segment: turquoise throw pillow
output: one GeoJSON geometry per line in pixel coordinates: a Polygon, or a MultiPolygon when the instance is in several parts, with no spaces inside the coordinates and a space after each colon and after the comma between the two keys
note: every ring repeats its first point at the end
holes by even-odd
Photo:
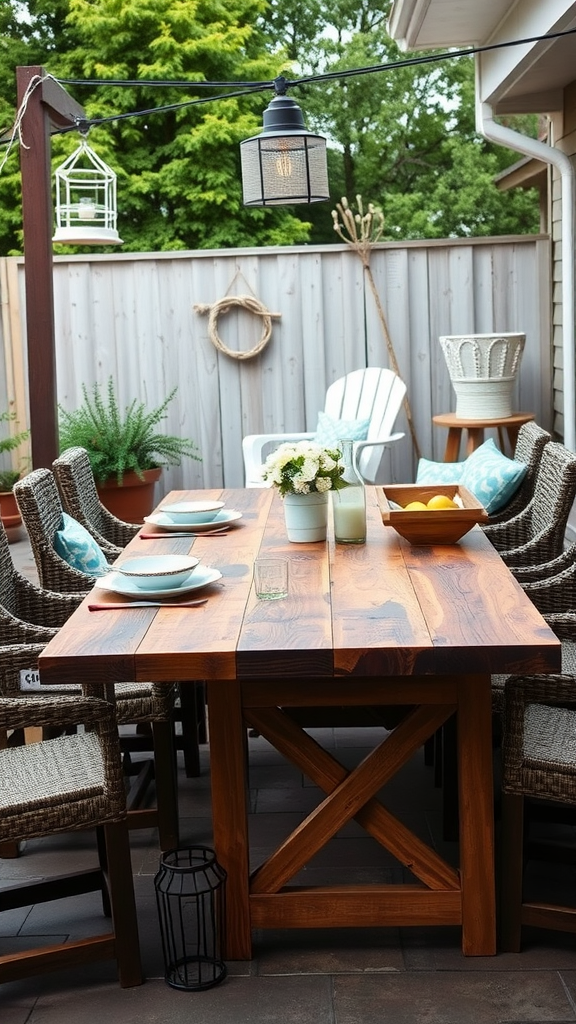
{"type": "Polygon", "coordinates": [[[327,448],[335,448],[340,441],[346,439],[354,441],[361,441],[367,439],[370,419],[346,420],[336,419],[323,412],[319,412],[317,428],[313,441],[327,448]]]}
{"type": "Polygon", "coordinates": [[[464,462],[448,462],[446,463],[436,462],[422,458],[419,461],[417,470],[416,483],[429,484],[448,484],[459,483],[463,472],[464,462]]]}
{"type": "Polygon", "coordinates": [[[459,482],[476,496],[489,514],[493,514],[505,506],[519,487],[527,471],[527,465],[506,457],[496,446],[493,439],[489,439],[466,459],[461,478],[459,482]]]}
{"type": "Polygon", "coordinates": [[[61,528],[56,532],[54,540],[54,550],[72,567],[91,576],[102,576],[110,570],[110,566],[99,546],[89,532],[78,522],[63,512],[63,523],[61,528]]]}

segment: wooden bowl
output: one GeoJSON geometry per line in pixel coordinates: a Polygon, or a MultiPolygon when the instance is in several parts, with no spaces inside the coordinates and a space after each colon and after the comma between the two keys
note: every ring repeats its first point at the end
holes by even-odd
{"type": "Polygon", "coordinates": [[[470,491],[458,484],[444,485],[399,485],[376,486],[376,494],[384,526],[391,526],[403,537],[413,544],[427,545],[436,544],[453,544],[460,540],[475,524],[488,521],[488,513],[470,491]],[[404,505],[417,500],[426,503],[433,495],[445,495],[453,499],[458,495],[463,507],[454,509],[404,511],[404,505]],[[396,510],[395,505],[403,506],[396,510]]]}

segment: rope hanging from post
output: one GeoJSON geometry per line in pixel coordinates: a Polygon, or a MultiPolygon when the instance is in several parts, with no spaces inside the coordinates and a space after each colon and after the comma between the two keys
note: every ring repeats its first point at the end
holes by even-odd
{"type": "Polygon", "coordinates": [[[281,313],[271,313],[257,298],[247,295],[228,296],[211,305],[207,304],[197,304],[193,307],[195,311],[202,315],[208,314],[208,328],[209,338],[217,350],[230,357],[239,360],[244,360],[255,357],[264,349],[271,337],[272,325],[272,319],[281,317],[281,313]],[[245,351],[232,350],[223,342],[218,333],[218,317],[229,312],[232,308],[241,308],[262,318],[262,335],[259,341],[252,349],[245,351]]]}

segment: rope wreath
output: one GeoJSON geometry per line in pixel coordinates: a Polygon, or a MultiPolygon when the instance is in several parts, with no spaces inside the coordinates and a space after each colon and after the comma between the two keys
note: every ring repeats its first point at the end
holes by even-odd
{"type": "Polygon", "coordinates": [[[200,314],[209,314],[208,323],[209,338],[217,350],[237,360],[243,360],[251,358],[259,354],[265,347],[271,337],[272,323],[272,318],[279,318],[282,314],[269,312],[259,300],[249,295],[227,296],[211,305],[207,304],[194,304],[194,310],[200,314]],[[237,307],[244,309],[262,318],[263,333],[261,339],[252,349],[245,351],[232,350],[226,346],[218,334],[217,325],[219,315],[224,314],[237,307]]]}

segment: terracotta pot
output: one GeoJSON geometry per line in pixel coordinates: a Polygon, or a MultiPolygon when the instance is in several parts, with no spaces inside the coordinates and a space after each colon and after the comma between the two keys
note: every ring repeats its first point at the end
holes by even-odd
{"type": "Polygon", "coordinates": [[[8,529],[22,525],[22,520],[14,494],[11,490],[10,492],[0,492],[0,517],[5,528],[8,529]]]}
{"type": "Polygon", "coordinates": [[[154,497],[154,487],[162,472],[161,467],[144,471],[144,480],[133,472],[125,474],[121,485],[114,479],[110,479],[96,487],[102,504],[114,515],[122,521],[133,523],[142,523],[145,516],[150,514],[155,506],[154,497]]]}

